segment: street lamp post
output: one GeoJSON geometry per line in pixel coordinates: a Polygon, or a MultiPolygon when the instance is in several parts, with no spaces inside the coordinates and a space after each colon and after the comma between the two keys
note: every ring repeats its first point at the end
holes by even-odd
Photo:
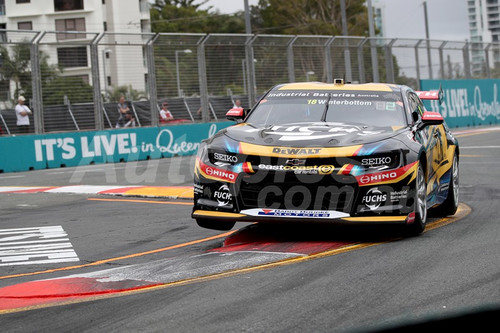
{"type": "Polygon", "coordinates": [[[186,50],[176,50],[175,53],[176,70],[177,88],[178,92],[178,96],[181,97],[182,95],[182,93],[180,85],[179,63],[178,58],[179,57],[178,54],[180,53],[184,53],[188,54],[193,52],[189,49],[184,49],[186,50]]]}

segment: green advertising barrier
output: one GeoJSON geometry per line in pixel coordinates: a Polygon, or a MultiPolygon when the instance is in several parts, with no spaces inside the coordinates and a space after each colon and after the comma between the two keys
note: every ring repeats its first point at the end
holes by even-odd
{"type": "Polygon", "coordinates": [[[219,130],[234,124],[234,122],[221,122],[217,123],[186,124],[182,125],[123,129],[100,131],[55,133],[39,135],[28,135],[4,137],[0,137],[0,172],[10,172],[86,165],[93,164],[143,160],[196,154],[200,141],[213,135],[219,130]]]}
{"type": "Polygon", "coordinates": [[[476,80],[421,80],[421,90],[425,91],[430,90],[438,90],[441,83],[444,94],[444,101],[440,106],[438,101],[425,101],[424,103],[427,109],[438,112],[444,117],[447,124],[451,127],[463,127],[500,124],[500,113],[499,94],[500,80],[496,79],[480,79],[476,80]]]}

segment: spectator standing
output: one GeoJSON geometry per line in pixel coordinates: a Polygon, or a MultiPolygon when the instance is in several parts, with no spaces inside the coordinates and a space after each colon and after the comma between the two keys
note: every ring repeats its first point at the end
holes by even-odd
{"type": "Polygon", "coordinates": [[[233,108],[242,108],[241,103],[242,102],[238,99],[234,101],[234,103],[233,108]]]}
{"type": "Polygon", "coordinates": [[[175,118],[173,116],[172,114],[168,109],[168,103],[166,102],[164,102],[160,111],[160,123],[163,124],[167,123],[175,118]]]}
{"type": "Polygon", "coordinates": [[[130,112],[130,110],[126,102],[124,96],[121,96],[119,101],[118,106],[119,117],[115,127],[117,128],[122,127],[123,127],[126,122],[126,116],[127,112],[130,112]]]}
{"type": "Polygon", "coordinates": [[[18,96],[18,103],[15,108],[15,110],[17,118],[17,126],[21,134],[24,134],[29,133],[29,129],[30,123],[29,117],[32,113],[30,109],[24,104],[26,99],[22,96],[18,96]]]}

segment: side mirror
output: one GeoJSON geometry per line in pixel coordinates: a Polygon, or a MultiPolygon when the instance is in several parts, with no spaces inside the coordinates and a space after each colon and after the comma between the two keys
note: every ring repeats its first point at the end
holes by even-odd
{"type": "Polygon", "coordinates": [[[226,114],[226,118],[231,121],[241,122],[244,118],[245,117],[245,113],[243,108],[231,108],[226,114]]]}
{"type": "Polygon", "coordinates": [[[436,112],[433,112],[427,111],[423,113],[422,118],[422,122],[420,126],[418,127],[422,128],[433,125],[439,125],[443,123],[444,119],[440,113],[436,112]]]}

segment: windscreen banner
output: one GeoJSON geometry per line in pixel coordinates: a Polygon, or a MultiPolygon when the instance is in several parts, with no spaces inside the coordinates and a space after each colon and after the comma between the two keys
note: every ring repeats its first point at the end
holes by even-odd
{"type": "Polygon", "coordinates": [[[0,137],[0,172],[8,172],[87,165],[92,164],[122,162],[190,155],[196,154],[201,141],[213,135],[219,130],[234,124],[234,122],[219,122],[155,127],[135,128],[97,131],[54,133],[39,135],[24,135],[4,137],[0,137]]]}
{"type": "Polygon", "coordinates": [[[444,117],[446,122],[449,127],[464,127],[484,125],[500,124],[500,79],[478,79],[476,80],[421,80],[421,91],[438,90],[441,84],[444,94],[444,100],[441,106],[437,100],[424,101],[427,110],[438,112],[444,117]]]}

